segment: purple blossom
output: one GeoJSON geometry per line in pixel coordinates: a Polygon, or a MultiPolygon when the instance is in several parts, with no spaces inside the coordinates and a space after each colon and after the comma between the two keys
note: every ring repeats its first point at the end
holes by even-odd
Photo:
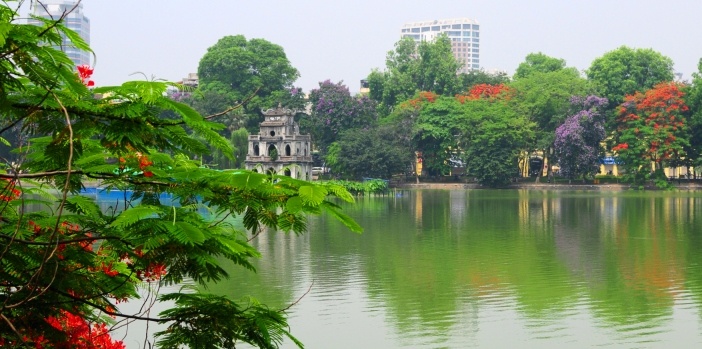
{"type": "Polygon", "coordinates": [[[599,154],[600,144],[605,137],[604,120],[598,109],[607,104],[607,99],[594,96],[581,97],[575,96],[570,99],[572,104],[581,108],[578,112],[568,117],[556,130],[554,145],[555,157],[560,167],[560,172],[569,178],[592,175],[599,169],[599,154]]]}

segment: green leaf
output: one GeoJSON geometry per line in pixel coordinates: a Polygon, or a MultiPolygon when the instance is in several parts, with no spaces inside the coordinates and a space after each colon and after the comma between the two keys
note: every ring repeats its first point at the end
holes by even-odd
{"type": "Polygon", "coordinates": [[[123,211],[110,225],[110,227],[117,228],[125,228],[141,220],[149,218],[153,218],[160,213],[161,213],[161,209],[159,207],[146,205],[142,205],[123,211]]]}
{"type": "Polygon", "coordinates": [[[301,211],[303,207],[302,197],[301,199],[298,195],[287,200],[286,205],[286,209],[291,213],[297,213],[301,211]]]}
{"type": "Polygon", "coordinates": [[[91,199],[85,196],[79,195],[74,195],[67,198],[67,208],[73,212],[83,215],[93,217],[97,217],[101,216],[101,210],[99,206],[91,199]]]}
{"type": "Polygon", "coordinates": [[[299,192],[300,197],[305,205],[306,204],[316,206],[320,205],[326,197],[328,192],[327,189],[321,186],[313,185],[308,185],[300,187],[299,192]]]}
{"type": "Polygon", "coordinates": [[[205,235],[201,229],[187,222],[179,221],[180,222],[175,222],[174,226],[175,228],[170,231],[174,234],[175,239],[182,243],[190,245],[200,244],[204,242],[206,239],[205,235]]]}

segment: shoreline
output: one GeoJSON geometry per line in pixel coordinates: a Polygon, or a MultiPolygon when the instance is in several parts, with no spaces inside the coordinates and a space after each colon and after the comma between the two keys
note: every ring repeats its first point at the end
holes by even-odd
{"type": "MultiPolygon", "coordinates": [[[[448,190],[467,189],[525,189],[548,190],[581,190],[604,191],[613,191],[636,190],[634,186],[627,184],[610,183],[596,184],[588,183],[584,184],[544,183],[519,183],[510,185],[505,187],[493,188],[482,186],[476,183],[397,183],[390,185],[390,188],[403,189],[444,189],[448,190]]],[[[673,183],[673,190],[702,190],[702,184],[696,183],[673,183]]],[[[646,186],[643,190],[663,190],[652,186],[646,186]]]]}

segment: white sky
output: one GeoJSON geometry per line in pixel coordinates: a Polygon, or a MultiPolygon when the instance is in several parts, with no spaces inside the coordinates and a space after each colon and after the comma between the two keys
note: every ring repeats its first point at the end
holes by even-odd
{"type": "Polygon", "coordinates": [[[384,69],[386,54],[399,39],[401,26],[406,22],[468,17],[480,23],[480,62],[482,68],[505,70],[511,75],[528,53],[537,52],[564,59],[569,66],[585,70],[594,59],[622,45],[638,48],[651,48],[673,59],[676,71],[689,81],[691,73],[697,71],[697,62],[702,56],[702,0],[516,0],[296,0],[203,0],[83,0],[83,10],[91,22],[91,44],[97,56],[94,78],[97,85],[115,85],[128,80],[143,79],[143,75],[130,75],[138,72],[154,78],[176,81],[197,70],[199,61],[209,47],[225,36],[243,34],[247,39],[261,38],[282,46],[292,64],[302,74],[295,85],[309,91],[328,78],[335,82],[343,80],[353,93],[358,91],[360,79],[364,78],[375,68],[384,69]]]}

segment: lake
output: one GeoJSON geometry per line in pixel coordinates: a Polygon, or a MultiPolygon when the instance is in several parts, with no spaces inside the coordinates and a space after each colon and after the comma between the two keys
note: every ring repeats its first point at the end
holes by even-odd
{"type": "Polygon", "coordinates": [[[264,256],[256,262],[257,274],[232,267],[232,278],[209,289],[238,298],[247,293],[277,308],[298,302],[288,310],[292,333],[309,348],[643,348],[702,347],[702,192],[631,192],[508,190],[410,190],[397,192],[388,197],[360,198],[355,205],[344,205],[344,209],[366,229],[362,235],[351,233],[329,217],[312,217],[309,223],[310,233],[301,236],[270,232],[253,241],[264,256]]]}

